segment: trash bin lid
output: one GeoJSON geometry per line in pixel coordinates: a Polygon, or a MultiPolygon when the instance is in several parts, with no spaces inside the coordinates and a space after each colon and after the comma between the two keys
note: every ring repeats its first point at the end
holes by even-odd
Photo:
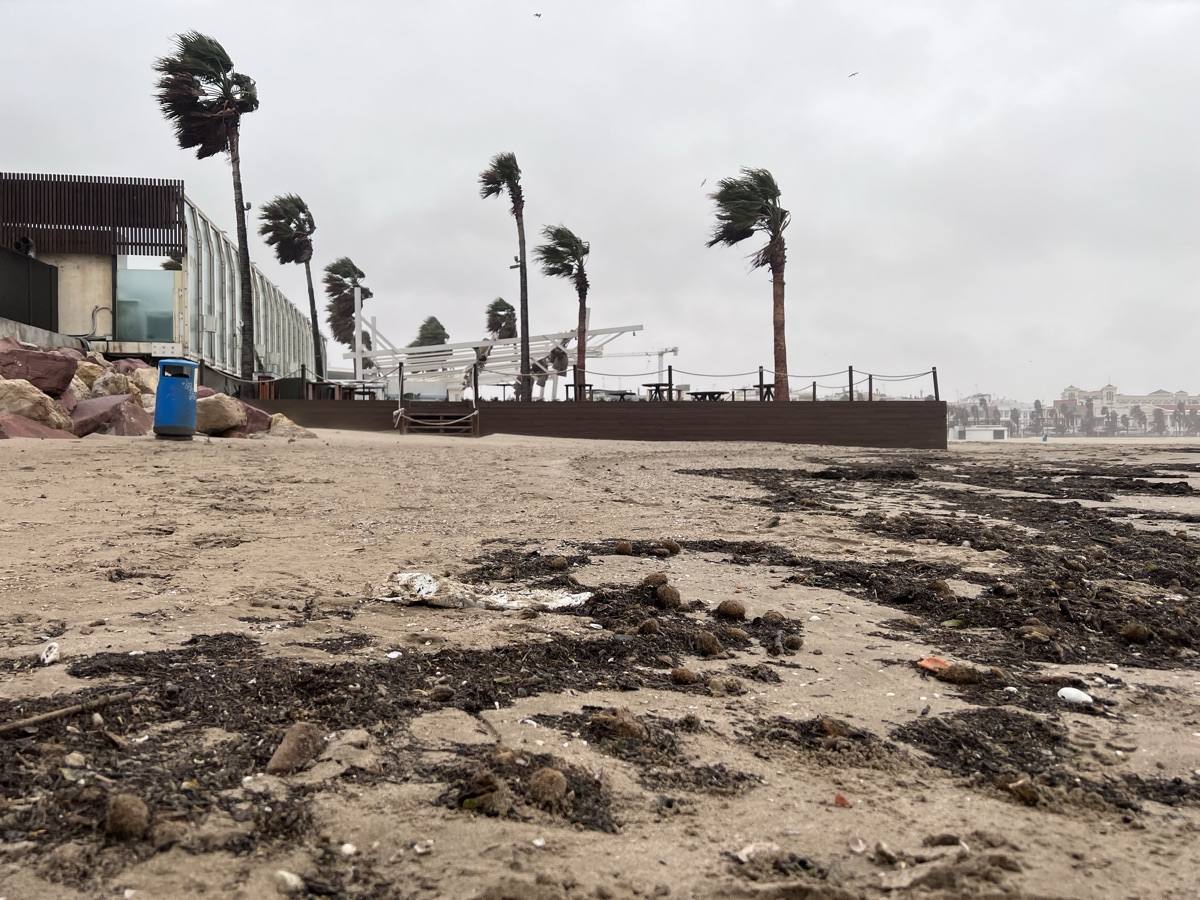
{"type": "Polygon", "coordinates": [[[198,364],[192,360],[169,358],[165,358],[158,361],[158,366],[160,369],[166,366],[176,366],[192,368],[197,368],[198,364]]]}

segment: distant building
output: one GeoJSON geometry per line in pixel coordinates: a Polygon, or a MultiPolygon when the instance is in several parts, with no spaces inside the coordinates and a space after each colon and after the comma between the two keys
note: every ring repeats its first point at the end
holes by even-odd
{"type": "Polygon", "coordinates": [[[1053,402],[1056,410],[1081,416],[1086,408],[1088,399],[1092,401],[1093,414],[1097,417],[1106,416],[1111,410],[1118,415],[1129,415],[1133,407],[1139,407],[1149,416],[1156,407],[1167,413],[1174,413],[1181,402],[1189,413],[1200,410],[1200,395],[1179,391],[1158,390],[1140,395],[1121,393],[1117,385],[1107,384],[1096,390],[1084,390],[1071,384],[1063,390],[1061,398],[1053,402]]]}

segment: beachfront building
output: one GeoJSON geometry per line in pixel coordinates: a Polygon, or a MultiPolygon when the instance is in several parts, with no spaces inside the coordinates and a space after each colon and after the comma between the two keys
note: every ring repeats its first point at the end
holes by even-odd
{"type": "Polygon", "coordinates": [[[1138,407],[1149,416],[1156,407],[1168,414],[1174,413],[1182,406],[1188,413],[1200,411],[1200,395],[1182,391],[1155,390],[1147,394],[1123,394],[1116,385],[1108,384],[1096,390],[1086,390],[1070,385],[1063,390],[1061,398],[1054,403],[1055,409],[1082,415],[1090,399],[1095,416],[1107,415],[1109,411],[1115,411],[1117,416],[1130,415],[1134,407],[1138,407]]]}
{"type": "MultiPolygon", "coordinates": [[[[55,303],[55,332],[82,338],[105,354],[146,358],[187,357],[225,374],[240,374],[239,277],[237,243],[186,196],[182,180],[0,173],[0,246],[35,258],[56,269],[56,290],[29,303],[55,303]]],[[[251,270],[257,370],[280,376],[298,375],[302,365],[313,368],[313,349],[309,319],[252,263],[251,270]]]]}

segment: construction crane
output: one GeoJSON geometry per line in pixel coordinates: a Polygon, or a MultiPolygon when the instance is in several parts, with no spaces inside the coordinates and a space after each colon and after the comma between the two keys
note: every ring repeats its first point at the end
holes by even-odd
{"type": "Polygon", "coordinates": [[[664,370],[664,357],[669,354],[677,356],[679,351],[679,347],[670,347],[656,350],[651,350],[638,352],[618,353],[607,353],[603,354],[603,359],[624,358],[632,358],[657,357],[658,364],[657,369],[658,376],[661,378],[664,370]]]}

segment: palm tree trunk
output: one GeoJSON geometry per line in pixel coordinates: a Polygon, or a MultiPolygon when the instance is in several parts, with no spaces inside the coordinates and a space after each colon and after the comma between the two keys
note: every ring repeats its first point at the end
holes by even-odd
{"type": "Polygon", "coordinates": [[[532,380],[529,376],[531,371],[530,362],[528,303],[527,251],[522,202],[520,206],[514,207],[513,213],[516,220],[518,236],[518,256],[520,293],[519,300],[519,319],[521,360],[520,399],[527,402],[532,399],[532,380]]]}
{"type": "Polygon", "coordinates": [[[785,290],[784,273],[785,263],[781,260],[772,264],[773,321],[774,365],[774,401],[779,402],[787,402],[790,398],[789,381],[787,371],[786,335],[785,326],[785,290]]]}
{"type": "Polygon", "coordinates": [[[585,401],[586,366],[587,314],[587,308],[586,304],[588,289],[586,277],[581,266],[576,276],[576,286],[578,298],[577,349],[577,359],[575,377],[575,398],[577,402],[585,401]]]}
{"type": "Polygon", "coordinates": [[[240,165],[239,124],[235,118],[229,128],[228,142],[233,176],[237,236],[239,255],[239,279],[241,335],[240,361],[242,379],[251,380],[255,369],[255,337],[253,300],[246,220],[240,165]]]}
{"type": "Polygon", "coordinates": [[[311,272],[310,261],[306,259],[304,265],[307,282],[308,295],[310,303],[310,312],[314,357],[314,369],[317,376],[323,378],[326,374],[324,368],[318,316],[313,283],[311,272]]]}

